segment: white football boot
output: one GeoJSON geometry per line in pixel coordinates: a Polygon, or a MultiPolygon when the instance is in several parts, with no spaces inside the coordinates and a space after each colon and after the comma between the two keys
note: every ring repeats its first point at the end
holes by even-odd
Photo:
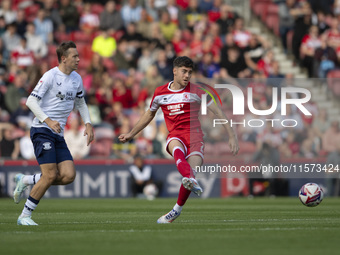
{"type": "Polygon", "coordinates": [[[185,189],[189,190],[193,192],[198,196],[200,196],[203,191],[203,190],[198,183],[196,179],[192,178],[185,177],[182,179],[182,183],[185,189]]]}
{"type": "Polygon", "coordinates": [[[160,217],[157,221],[158,224],[163,224],[172,223],[176,218],[180,216],[180,212],[176,211],[177,210],[172,209],[170,212],[160,217]]]}
{"type": "Polygon", "coordinates": [[[38,224],[34,222],[31,218],[31,216],[23,217],[19,216],[18,220],[17,221],[17,225],[38,225],[38,224]]]}
{"type": "Polygon", "coordinates": [[[13,198],[15,203],[18,204],[20,202],[22,195],[22,194],[27,188],[29,186],[23,183],[24,174],[17,174],[16,176],[15,174],[14,180],[16,183],[16,187],[13,194],[13,198]]]}

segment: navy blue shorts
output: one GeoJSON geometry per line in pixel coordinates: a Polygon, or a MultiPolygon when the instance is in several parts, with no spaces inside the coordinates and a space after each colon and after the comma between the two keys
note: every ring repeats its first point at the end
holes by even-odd
{"type": "Polygon", "coordinates": [[[53,133],[52,131],[47,128],[39,128],[31,127],[30,134],[31,138],[34,148],[35,155],[39,165],[43,164],[52,163],[59,163],[68,160],[73,160],[64,138],[58,135],[53,133]]]}

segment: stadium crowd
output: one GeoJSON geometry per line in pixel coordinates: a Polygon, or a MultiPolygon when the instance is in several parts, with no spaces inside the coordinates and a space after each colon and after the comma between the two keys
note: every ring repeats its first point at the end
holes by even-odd
{"type": "MultiPolygon", "coordinates": [[[[65,138],[75,159],[90,157],[100,157],[121,158],[131,163],[137,154],[147,158],[159,158],[168,157],[165,148],[167,130],[160,112],[151,124],[133,140],[126,144],[119,143],[117,135],[131,129],[147,107],[156,87],[172,80],[172,61],[177,56],[186,55],[193,59],[197,67],[193,79],[212,84],[230,81],[244,89],[250,86],[253,90],[253,104],[256,109],[269,109],[272,102],[272,89],[296,85],[293,74],[280,74],[280,64],[275,60],[271,43],[245,29],[244,18],[221,0],[128,0],[124,1],[48,0],[2,0],[0,10],[0,158],[16,159],[20,158],[29,159],[34,158],[33,148],[29,140],[29,130],[33,116],[25,104],[27,97],[43,74],[50,68],[57,65],[56,47],[61,41],[72,40],[76,43],[81,60],[78,69],[83,81],[92,122],[95,128],[95,141],[88,150],[82,141],[82,132],[77,132],[81,125],[77,112],[71,115],[65,133],[65,138]]],[[[310,77],[326,77],[328,71],[339,66],[340,50],[339,12],[340,1],[335,1],[331,9],[328,1],[306,1],[288,0],[277,1],[280,33],[285,48],[293,52],[297,61],[307,68],[310,77]],[[289,37],[289,31],[293,31],[293,35],[289,37]]],[[[326,109],[320,109],[311,101],[305,106],[313,113],[311,117],[302,115],[297,108],[287,107],[287,118],[297,120],[299,125],[293,129],[278,125],[264,125],[259,128],[252,128],[247,125],[235,125],[240,142],[241,154],[253,154],[268,146],[283,158],[323,156],[335,150],[336,144],[335,136],[340,136],[339,123],[328,120],[326,109]]],[[[228,146],[223,142],[225,135],[219,128],[209,129],[209,121],[204,121],[207,139],[206,153],[216,155],[228,153],[228,146]]],[[[224,109],[230,118],[241,121],[239,117],[232,116],[232,102],[229,94],[221,94],[224,109]]],[[[247,111],[244,120],[259,119],[247,111]]],[[[273,119],[283,119],[278,113],[273,119]]],[[[297,98],[300,94],[292,94],[291,98],[297,98]]]]}

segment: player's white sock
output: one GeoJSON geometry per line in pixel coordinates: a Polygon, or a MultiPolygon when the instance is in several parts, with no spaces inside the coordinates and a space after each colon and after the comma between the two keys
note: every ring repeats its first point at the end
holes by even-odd
{"type": "Polygon", "coordinates": [[[180,213],[181,213],[183,206],[179,206],[176,202],[176,205],[172,208],[175,210],[180,213]]]}
{"type": "Polygon", "coordinates": [[[23,183],[27,185],[35,185],[40,179],[42,175],[43,174],[35,174],[33,175],[25,175],[23,179],[23,183]]]}
{"type": "Polygon", "coordinates": [[[30,196],[29,196],[24,206],[24,208],[21,214],[21,217],[24,217],[31,216],[32,212],[34,211],[37,206],[39,202],[40,201],[33,198],[30,196]]]}

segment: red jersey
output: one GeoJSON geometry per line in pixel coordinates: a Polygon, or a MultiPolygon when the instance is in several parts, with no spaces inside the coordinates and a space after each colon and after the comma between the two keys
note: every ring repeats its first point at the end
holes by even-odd
{"type": "Polygon", "coordinates": [[[187,86],[180,90],[174,90],[170,89],[171,82],[161,86],[156,89],[154,95],[150,104],[150,111],[156,111],[160,106],[164,114],[165,123],[170,134],[179,134],[196,132],[202,134],[200,121],[199,120],[199,113],[201,105],[201,101],[202,95],[206,93],[198,87],[198,86],[189,82],[187,86]]]}

